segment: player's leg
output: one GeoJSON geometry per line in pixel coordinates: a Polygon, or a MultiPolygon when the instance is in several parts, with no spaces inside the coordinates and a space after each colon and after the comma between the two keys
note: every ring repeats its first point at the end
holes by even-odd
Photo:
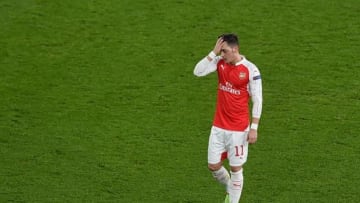
{"type": "Polygon", "coordinates": [[[243,186],[243,170],[242,166],[246,163],[248,152],[248,146],[247,137],[248,131],[244,132],[232,132],[230,136],[228,136],[229,140],[227,140],[228,156],[230,166],[231,170],[231,177],[229,183],[228,190],[230,203],[238,203],[240,199],[243,186]]]}
{"type": "Polygon", "coordinates": [[[209,139],[208,152],[208,167],[212,174],[215,179],[226,187],[227,186],[230,179],[230,177],[229,173],[226,169],[222,164],[222,160],[221,159],[222,155],[225,150],[224,130],[214,127],[212,127],[209,139]]]}
{"type": "Polygon", "coordinates": [[[230,200],[229,203],[238,203],[240,199],[243,187],[243,170],[241,166],[236,166],[238,167],[231,167],[231,177],[230,182],[228,187],[229,199],[230,200]]]}
{"type": "Polygon", "coordinates": [[[223,167],[221,162],[217,164],[209,164],[208,166],[210,170],[211,171],[214,178],[220,183],[226,187],[227,187],[229,183],[230,177],[229,173],[224,166],[223,167]]]}

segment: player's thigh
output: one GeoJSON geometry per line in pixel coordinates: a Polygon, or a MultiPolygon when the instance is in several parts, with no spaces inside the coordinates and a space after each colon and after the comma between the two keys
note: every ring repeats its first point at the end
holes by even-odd
{"type": "Polygon", "coordinates": [[[226,146],[227,147],[228,155],[229,162],[230,166],[241,166],[247,161],[248,151],[248,140],[247,142],[248,131],[245,131],[241,132],[233,132],[229,134],[226,146]]]}
{"type": "Polygon", "coordinates": [[[216,164],[220,162],[221,162],[221,156],[225,149],[224,130],[221,129],[216,127],[212,127],[211,132],[209,137],[208,152],[208,163],[211,164],[216,164]]]}

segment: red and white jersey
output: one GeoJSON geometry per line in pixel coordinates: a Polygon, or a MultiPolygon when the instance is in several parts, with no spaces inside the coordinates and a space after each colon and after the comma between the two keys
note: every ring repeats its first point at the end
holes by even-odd
{"type": "Polygon", "coordinates": [[[213,72],[217,71],[218,75],[218,89],[216,110],[213,125],[223,129],[237,131],[243,131],[247,129],[250,121],[249,108],[249,98],[251,97],[253,104],[252,113],[252,117],[260,118],[262,107],[262,86],[260,73],[257,67],[243,56],[243,59],[234,65],[227,63],[219,56],[210,61],[206,57],[199,62],[195,67],[194,72],[195,76],[205,76],[213,72]]]}

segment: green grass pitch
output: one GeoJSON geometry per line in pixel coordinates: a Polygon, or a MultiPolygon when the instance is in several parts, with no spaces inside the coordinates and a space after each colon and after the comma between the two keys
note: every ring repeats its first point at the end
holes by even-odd
{"type": "Polygon", "coordinates": [[[264,103],[258,142],[249,148],[249,156],[244,172],[244,187],[241,201],[250,203],[337,202],[355,203],[360,202],[359,188],[360,152],[360,57],[360,4],[358,0],[272,0],[231,0],[160,0],[156,1],[134,0],[64,0],[60,1],[40,0],[0,0],[0,202],[124,202],[209,203],[222,202],[224,197],[222,187],[214,181],[207,169],[207,142],[214,111],[216,95],[216,75],[197,79],[192,73],[195,64],[212,49],[219,34],[226,32],[236,32],[240,38],[241,52],[257,65],[262,71],[264,103]]]}

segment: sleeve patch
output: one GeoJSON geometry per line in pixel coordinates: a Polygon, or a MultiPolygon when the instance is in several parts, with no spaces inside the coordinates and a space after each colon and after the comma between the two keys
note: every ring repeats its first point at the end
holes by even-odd
{"type": "Polygon", "coordinates": [[[261,75],[260,75],[253,77],[253,80],[256,80],[261,79],[261,75]]]}

